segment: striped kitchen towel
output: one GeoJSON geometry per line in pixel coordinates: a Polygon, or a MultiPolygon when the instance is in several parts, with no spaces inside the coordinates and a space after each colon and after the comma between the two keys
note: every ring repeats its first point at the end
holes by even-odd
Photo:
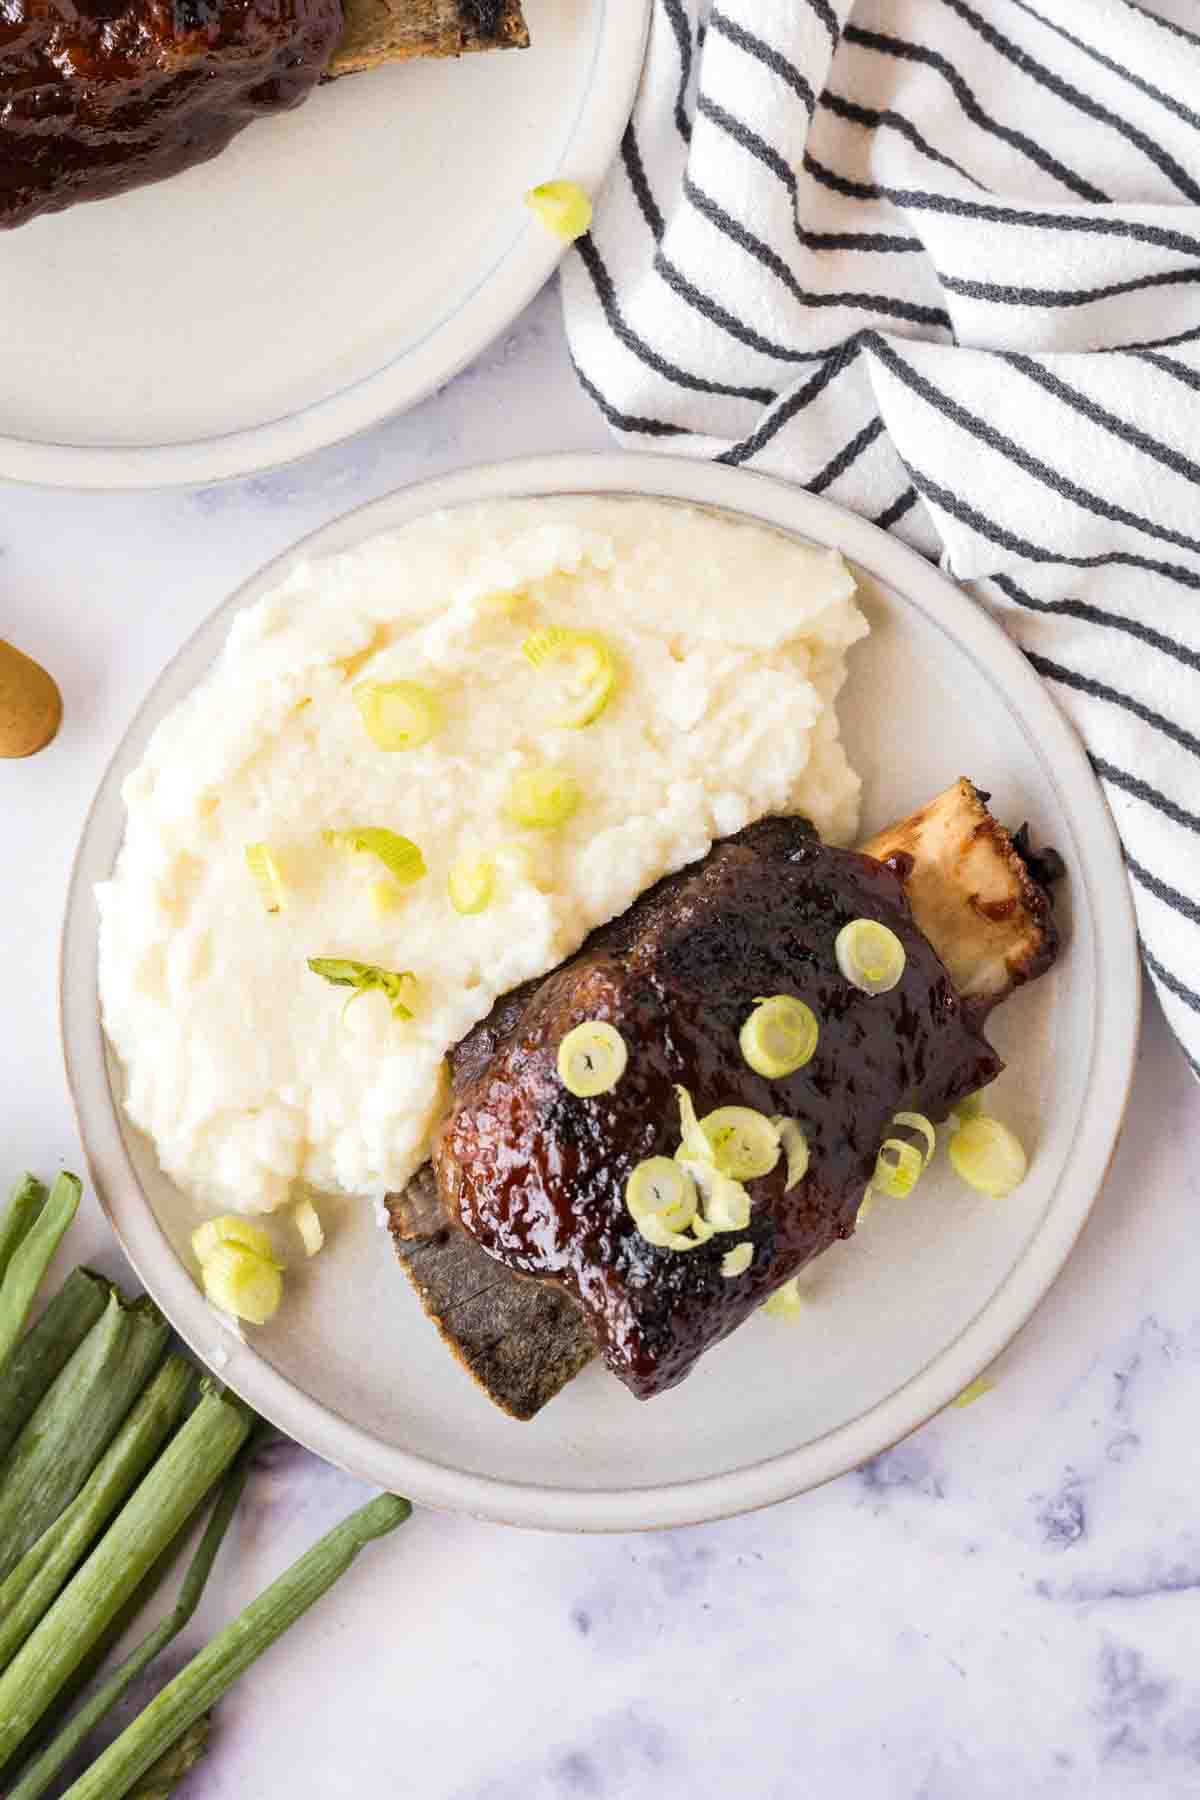
{"type": "Polygon", "coordinates": [[[646,70],[618,163],[563,274],[565,321],[580,380],[615,431],[632,447],[687,452],[784,476],[861,512],[935,557],[1005,624],[1082,734],[1122,834],[1147,966],[1194,1071],[1200,1076],[1200,3],[1160,0],[1154,9],[1116,0],[654,0],[646,70]]]}

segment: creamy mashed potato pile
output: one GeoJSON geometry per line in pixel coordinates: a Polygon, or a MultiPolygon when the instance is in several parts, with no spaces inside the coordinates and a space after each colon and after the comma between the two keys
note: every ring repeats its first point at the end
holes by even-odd
{"type": "Polygon", "coordinates": [[[702,856],[713,841],[772,811],[805,813],[829,841],[848,842],[856,831],[859,784],[840,747],[833,701],[843,681],[845,650],[867,631],[845,563],[768,531],[676,506],[631,500],[559,499],[487,504],[433,516],[336,558],[300,565],[278,589],[240,615],[209,678],[160,725],[124,792],[128,828],[113,878],[99,889],[103,1025],[124,1067],[126,1111],[154,1141],[163,1169],[200,1204],[261,1212],[285,1203],[296,1184],[366,1195],[401,1186],[425,1158],[446,1099],[445,1054],[508,988],[550,970],[658,878],[702,856]],[[617,685],[598,719],[580,729],[555,726],[556,675],[522,654],[530,633],[555,624],[602,633],[617,660],[617,685]],[[385,752],[370,739],[352,692],[357,682],[417,681],[438,693],[442,726],[420,748],[385,752]],[[506,796],[517,772],[550,764],[569,772],[582,792],[577,812],[556,830],[520,829],[506,815],[506,796]],[[382,991],[353,999],[308,970],[308,957],[339,957],[415,973],[404,994],[412,1019],[396,1019],[382,991]],[[429,873],[402,891],[375,857],[329,846],[322,831],[384,826],[418,844],[429,873]],[[447,872],[460,857],[495,858],[495,896],[483,912],[463,917],[448,902],[447,872]],[[269,913],[244,856],[252,843],[269,845],[283,881],[282,909],[269,913]]]}

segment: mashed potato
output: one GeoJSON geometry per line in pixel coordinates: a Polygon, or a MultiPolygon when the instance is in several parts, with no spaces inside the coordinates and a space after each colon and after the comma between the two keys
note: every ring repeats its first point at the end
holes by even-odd
{"type": "Polygon", "coordinates": [[[855,834],[859,784],[841,749],[833,703],[844,677],[845,650],[867,631],[844,562],[765,530],[658,502],[580,498],[496,503],[435,515],[330,560],[299,565],[277,590],[238,616],[211,675],[159,727],[124,792],[129,822],[113,878],[99,889],[103,1025],[124,1067],[127,1114],[154,1140],[163,1169],[203,1206],[265,1212],[287,1201],[295,1183],[365,1195],[401,1186],[425,1158],[445,1100],[445,1052],[512,986],[549,970],[659,877],[704,855],[711,842],[772,811],[802,812],[834,843],[855,834]],[[550,623],[602,632],[618,661],[618,684],[599,718],[580,730],[553,726],[555,678],[522,655],[525,637],[550,623]],[[390,753],[372,743],[351,693],[358,681],[416,680],[438,692],[444,723],[422,747],[390,753]],[[505,818],[505,799],[516,772],[549,763],[570,772],[583,795],[576,814],[555,831],[520,830],[505,818]],[[398,1021],[380,991],[353,1000],[307,970],[308,957],[344,957],[416,974],[404,995],[414,1017],[398,1021]],[[419,845],[429,873],[401,891],[374,857],[329,847],[322,831],[385,826],[419,845]],[[496,892],[486,911],[463,917],[448,903],[447,871],[459,857],[494,856],[496,892]],[[246,865],[245,847],[261,841],[272,849],[283,879],[283,908],[269,913],[246,865]]]}

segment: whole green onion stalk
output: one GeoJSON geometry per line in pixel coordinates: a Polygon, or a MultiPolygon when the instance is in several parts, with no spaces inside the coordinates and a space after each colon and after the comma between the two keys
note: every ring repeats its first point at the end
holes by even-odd
{"type": "Polygon", "coordinates": [[[81,1184],[75,1175],[64,1172],[56,1180],[45,1203],[13,1249],[0,1282],[0,1370],[5,1365],[18,1343],[36,1293],[63,1236],[74,1219],[81,1197],[81,1184]]]}
{"type": "Polygon", "coordinates": [[[83,1486],[166,1349],[170,1329],[156,1307],[145,1298],[127,1305],[114,1289],[104,1313],[42,1399],[0,1466],[0,1579],[4,1579],[83,1486]]]}
{"type": "Polygon", "coordinates": [[[2,1282],[12,1257],[41,1211],[47,1196],[47,1190],[43,1183],[27,1172],[17,1182],[4,1213],[0,1218],[0,1282],[2,1282]]]}
{"type": "Polygon", "coordinates": [[[43,1396],[103,1312],[113,1290],[104,1278],[85,1268],[76,1267],[33,1327],[27,1332],[0,1373],[0,1458],[1,1462],[43,1396]]]}
{"type": "MultiPolygon", "coordinates": [[[[0,1676],[0,1770],[9,1764],[118,1612],[229,1465],[249,1433],[253,1416],[241,1403],[209,1385],[194,1412],[149,1471],[85,1561],[0,1676]]],[[[180,1734],[176,1731],[153,1750],[156,1757],[180,1734]]],[[[102,1790],[109,1800],[122,1789],[102,1790]]]]}
{"type": "MultiPolygon", "coordinates": [[[[62,1800],[119,1800],[198,1717],[210,1710],[243,1671],[337,1580],[368,1542],[397,1528],[412,1512],[408,1501],[385,1493],[375,1498],[330,1532],[197,1654],[67,1791],[62,1800]]],[[[28,1800],[18,1787],[9,1800],[28,1800]]]]}

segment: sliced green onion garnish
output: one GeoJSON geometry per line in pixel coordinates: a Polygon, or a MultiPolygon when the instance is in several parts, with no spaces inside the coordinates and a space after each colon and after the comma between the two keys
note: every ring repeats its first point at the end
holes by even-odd
{"type": "Polygon", "coordinates": [[[581,791],[573,776],[560,769],[547,766],[522,771],[514,777],[509,790],[506,807],[509,817],[516,823],[529,828],[549,829],[559,826],[572,816],[580,804],[581,791]]]}
{"type": "Polygon", "coordinates": [[[744,1059],[755,1072],[769,1079],[781,1079],[807,1064],[816,1049],[819,1033],[816,1017],[806,1003],[788,994],[759,999],[741,1029],[739,1040],[744,1059]]]}
{"type": "Polygon", "coordinates": [[[925,1166],[925,1160],[916,1146],[896,1138],[887,1138],[879,1151],[871,1183],[873,1188],[892,1198],[903,1199],[912,1191],[925,1166]]]}
{"type": "Polygon", "coordinates": [[[265,1230],[248,1219],[237,1215],[226,1214],[207,1221],[193,1232],[191,1241],[193,1252],[202,1264],[222,1243],[240,1247],[269,1262],[274,1262],[275,1254],[271,1238],[265,1230]]]}
{"type": "Polygon", "coordinates": [[[763,1310],[770,1316],[792,1320],[799,1317],[804,1307],[804,1302],[800,1292],[798,1278],[794,1276],[775,1290],[764,1304],[763,1310]]]}
{"type": "Polygon", "coordinates": [[[583,235],[590,227],[593,209],[589,195],[579,184],[568,180],[553,180],[534,187],[525,193],[525,203],[548,231],[568,243],[583,235]]]}
{"type": "Polygon", "coordinates": [[[378,989],[385,994],[389,1002],[393,1016],[399,1019],[411,1019],[413,1014],[400,997],[404,985],[416,979],[411,971],[392,971],[381,967],[350,959],[320,957],[307,959],[307,968],[333,985],[349,987],[357,991],[355,995],[378,989]]]}
{"type": "Polygon", "coordinates": [[[893,1124],[916,1131],[925,1138],[927,1148],[924,1157],[924,1165],[927,1167],[935,1152],[937,1143],[935,1127],[928,1118],[918,1113],[904,1111],[893,1115],[893,1124]]]}
{"type": "Polygon", "coordinates": [[[692,1160],[685,1157],[680,1149],[676,1158],[690,1175],[700,1193],[703,1220],[712,1232],[744,1231],[749,1224],[751,1208],[750,1196],[743,1183],[723,1173],[710,1160],[692,1160]]]}
{"type": "Polygon", "coordinates": [[[973,1188],[996,1198],[1003,1198],[1015,1189],[1026,1176],[1028,1161],[1020,1141],[1010,1129],[994,1118],[981,1115],[965,1122],[952,1136],[949,1143],[949,1158],[957,1174],[973,1188]]]}
{"type": "Polygon", "coordinates": [[[386,828],[356,826],[341,830],[323,830],[322,837],[325,844],[354,853],[366,853],[376,857],[400,885],[408,886],[423,878],[427,871],[421,851],[412,841],[386,828]]]}
{"type": "Polygon", "coordinates": [[[325,1239],[324,1232],[319,1216],[311,1199],[304,1197],[293,1207],[293,1216],[302,1240],[306,1256],[311,1257],[315,1255],[322,1249],[325,1239]]]}
{"type": "Polygon", "coordinates": [[[865,1189],[856,1216],[856,1228],[864,1223],[877,1204],[877,1196],[869,1184],[865,1189]]]}
{"type": "Polygon", "coordinates": [[[450,868],[447,879],[448,894],[454,910],[461,915],[473,915],[483,912],[491,902],[495,892],[496,866],[494,859],[461,859],[450,868]]]}
{"type": "Polygon", "coordinates": [[[278,862],[270,848],[263,841],[246,845],[244,854],[247,867],[255,882],[266,909],[270,914],[280,912],[283,902],[284,886],[278,862]]]}
{"type": "Polygon", "coordinates": [[[697,1210],[697,1192],[691,1176],[678,1162],[666,1157],[658,1156],[641,1161],[627,1179],[625,1195],[627,1209],[638,1224],[651,1217],[673,1230],[682,1230],[690,1223],[697,1210]]]}
{"type": "Polygon", "coordinates": [[[788,1192],[803,1179],[808,1170],[810,1157],[808,1141],[802,1129],[795,1120],[784,1117],[775,1117],[771,1122],[778,1134],[787,1160],[787,1176],[784,1192],[788,1192]]]}
{"type": "Polygon", "coordinates": [[[365,681],[354,686],[353,695],[367,732],[376,746],[385,751],[402,751],[417,747],[433,736],[442,723],[442,712],[436,692],[414,681],[375,682],[365,681]]]}
{"type": "Polygon", "coordinates": [[[950,1117],[955,1130],[969,1120],[979,1117],[983,1112],[982,1090],[976,1090],[957,1102],[952,1111],[950,1117]]]}
{"type": "Polygon", "coordinates": [[[897,935],[878,921],[859,918],[851,921],[838,932],[834,948],[839,969],[846,980],[861,991],[874,995],[881,994],[894,988],[902,977],[906,962],[906,953],[897,935]]]}
{"type": "Polygon", "coordinates": [[[992,1390],[995,1384],[985,1376],[980,1376],[957,1395],[952,1403],[955,1407],[964,1408],[972,1404],[992,1390]]]}
{"type": "Polygon", "coordinates": [[[731,1106],[716,1109],[700,1121],[701,1129],[710,1142],[717,1168],[722,1173],[741,1181],[765,1175],[774,1168],[780,1154],[780,1135],[772,1121],[763,1114],[746,1107],[731,1106]]]}
{"type": "Polygon", "coordinates": [[[581,1097],[593,1097],[610,1091],[621,1078],[627,1065],[628,1053],[624,1039],[616,1028],[604,1021],[588,1021],[569,1031],[560,1042],[557,1055],[557,1069],[562,1082],[572,1094],[581,1097]]]}
{"type": "Polygon", "coordinates": [[[681,1143],[676,1155],[681,1160],[706,1162],[714,1162],[714,1155],[711,1142],[700,1126],[689,1090],[682,1085],[677,1085],[675,1090],[678,1100],[680,1112],[681,1143]]]}
{"type": "Polygon", "coordinates": [[[572,728],[581,728],[593,722],[605,708],[612,694],[616,676],[616,666],[609,646],[601,634],[558,626],[551,626],[529,635],[522,645],[523,653],[536,669],[556,666],[565,678],[566,711],[552,720],[552,724],[572,728]]]}
{"type": "Polygon", "coordinates": [[[219,1243],[202,1261],[201,1270],[205,1294],[211,1303],[223,1311],[254,1324],[264,1324],[275,1314],[282,1297],[282,1274],[275,1264],[234,1243],[219,1243]]]}
{"type": "Polygon", "coordinates": [[[743,1241],[735,1246],[723,1256],[721,1264],[721,1275],[727,1279],[736,1278],[748,1270],[753,1260],[754,1250],[751,1242],[743,1241]]]}

